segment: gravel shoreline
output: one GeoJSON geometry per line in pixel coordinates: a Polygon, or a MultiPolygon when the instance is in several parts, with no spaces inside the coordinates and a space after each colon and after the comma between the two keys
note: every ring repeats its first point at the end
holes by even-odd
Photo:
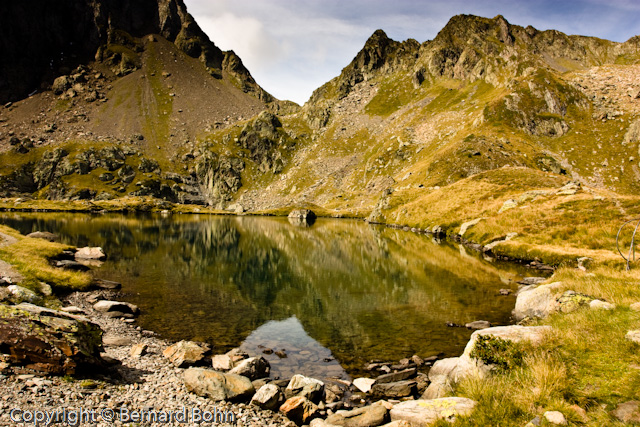
{"type": "MultiPolygon", "coordinates": [[[[63,298],[64,304],[81,308],[89,319],[99,325],[104,332],[105,350],[106,359],[113,358],[115,363],[105,370],[96,370],[91,376],[74,378],[51,376],[40,376],[25,368],[4,366],[0,383],[0,425],[7,426],[37,424],[31,417],[39,410],[38,418],[59,412],[58,419],[49,419],[51,425],[94,425],[98,426],[141,425],[151,425],[152,414],[158,417],[157,425],[177,426],[192,425],[277,426],[296,426],[280,413],[264,410],[250,404],[223,402],[215,402],[187,391],[182,379],[183,370],[172,365],[161,353],[172,343],[155,337],[153,332],[143,330],[133,322],[109,317],[93,309],[87,298],[94,293],[76,292],[63,298]],[[125,414],[145,410],[146,415],[140,412],[140,416],[147,417],[142,424],[136,424],[132,416],[128,423],[115,419],[109,421],[111,415],[125,414]],[[205,420],[218,415],[217,421],[181,422],[186,410],[187,416],[200,414],[205,420]],[[146,344],[146,352],[140,357],[132,356],[131,349],[137,344],[146,344]],[[231,413],[234,422],[220,422],[224,415],[231,421],[231,413]],[[78,410],[85,411],[79,420],[78,410]]],[[[111,300],[116,294],[109,291],[98,291],[111,300]]],[[[46,419],[36,425],[47,425],[46,419]]]]}

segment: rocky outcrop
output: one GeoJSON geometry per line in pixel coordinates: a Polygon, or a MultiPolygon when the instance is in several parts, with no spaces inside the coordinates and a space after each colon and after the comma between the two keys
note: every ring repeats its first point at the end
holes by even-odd
{"type": "Polygon", "coordinates": [[[287,153],[293,150],[297,143],[282,129],[282,124],[278,118],[273,114],[267,111],[263,111],[256,119],[246,124],[242,130],[236,142],[241,148],[248,150],[247,157],[257,165],[259,170],[263,173],[271,172],[275,174],[282,172],[287,163],[286,161],[287,153]]]}
{"type": "Polygon", "coordinates": [[[197,176],[201,193],[208,204],[222,208],[224,203],[232,198],[242,185],[242,178],[241,174],[245,166],[243,160],[237,157],[219,156],[214,152],[207,150],[196,160],[195,172],[197,176]]]}
{"type": "Polygon", "coordinates": [[[86,318],[52,310],[26,303],[15,306],[0,305],[0,345],[8,355],[11,363],[24,366],[41,372],[60,375],[74,374],[87,369],[92,366],[102,366],[103,362],[100,356],[102,349],[102,331],[99,326],[91,322],[86,318]]]}

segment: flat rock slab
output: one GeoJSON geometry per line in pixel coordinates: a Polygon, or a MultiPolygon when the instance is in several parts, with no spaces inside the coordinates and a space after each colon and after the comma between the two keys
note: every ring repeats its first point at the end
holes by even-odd
{"type": "Polygon", "coordinates": [[[389,411],[382,403],[376,403],[372,405],[347,411],[341,410],[331,415],[325,420],[326,424],[347,427],[373,427],[382,425],[389,421],[389,411]]]}
{"type": "Polygon", "coordinates": [[[403,371],[394,372],[382,375],[376,378],[376,384],[380,384],[400,381],[415,377],[417,374],[417,368],[410,368],[412,369],[401,370],[403,371]]]}
{"type": "Polygon", "coordinates": [[[10,363],[20,365],[42,372],[53,374],[73,374],[86,367],[104,366],[104,362],[99,355],[102,350],[102,331],[98,325],[89,321],[86,317],[74,315],[37,306],[32,304],[24,303],[14,306],[0,305],[0,345],[9,355],[10,363]]]}
{"type": "Polygon", "coordinates": [[[396,399],[413,395],[416,391],[417,384],[416,381],[410,380],[404,380],[402,381],[379,384],[376,383],[371,390],[372,395],[379,398],[385,398],[396,399]]]}
{"type": "Polygon", "coordinates": [[[366,378],[358,378],[353,381],[353,385],[359,390],[365,393],[369,392],[374,384],[376,383],[376,379],[366,378]]]}
{"type": "Polygon", "coordinates": [[[396,405],[390,410],[391,421],[408,421],[412,427],[424,427],[429,426],[440,420],[454,421],[457,416],[467,416],[471,414],[477,402],[467,398],[457,397],[448,397],[439,399],[425,400],[418,400],[402,402],[396,405]]]}

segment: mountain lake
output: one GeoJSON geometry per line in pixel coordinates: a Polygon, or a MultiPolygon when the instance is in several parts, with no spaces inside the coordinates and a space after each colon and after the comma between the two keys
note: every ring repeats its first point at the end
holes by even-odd
{"type": "Polygon", "coordinates": [[[292,224],[286,218],[241,216],[35,213],[2,212],[0,222],[26,234],[36,230],[57,233],[62,243],[78,246],[101,246],[109,258],[91,271],[95,277],[122,283],[120,299],[136,304],[142,309],[137,324],[170,340],[192,340],[210,343],[217,355],[239,346],[251,355],[262,355],[271,363],[271,377],[285,378],[297,373],[318,378],[337,377],[347,379],[363,374],[364,367],[371,361],[396,362],[411,355],[448,357],[460,355],[472,332],[464,327],[448,327],[447,323],[463,324],[477,320],[486,320],[496,325],[509,324],[516,297],[500,295],[500,289],[518,290],[517,280],[527,274],[523,266],[491,260],[460,245],[435,241],[432,237],[355,220],[319,218],[310,228],[292,224]]]}

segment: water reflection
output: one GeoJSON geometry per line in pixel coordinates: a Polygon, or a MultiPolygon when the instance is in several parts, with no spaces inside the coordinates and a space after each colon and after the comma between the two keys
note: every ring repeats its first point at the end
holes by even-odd
{"type": "Polygon", "coordinates": [[[293,317],[280,321],[270,321],[259,327],[246,338],[241,345],[242,349],[250,354],[260,354],[268,360],[271,366],[271,376],[275,378],[289,378],[297,373],[315,378],[326,378],[330,377],[350,380],[349,376],[333,356],[331,351],[309,336],[297,318],[293,317]]]}
{"type": "Polygon", "coordinates": [[[466,329],[445,327],[446,322],[462,323],[482,319],[498,324],[507,323],[514,304],[514,296],[497,296],[500,288],[516,289],[513,279],[519,274],[512,266],[488,263],[458,247],[433,244],[429,237],[348,220],[318,219],[311,228],[294,227],[284,218],[95,215],[90,217],[78,214],[25,214],[3,213],[0,221],[25,233],[37,230],[59,233],[66,244],[103,246],[109,258],[95,274],[102,278],[122,282],[126,298],[142,307],[141,325],[172,339],[191,339],[210,342],[218,351],[227,350],[247,340],[257,347],[256,336],[266,339],[266,333],[255,335],[257,327],[276,328],[274,334],[283,335],[287,325],[299,327],[321,347],[328,349],[347,371],[353,374],[371,359],[396,360],[416,354],[424,357],[440,353],[455,355],[461,353],[470,334],[466,329]]]}

